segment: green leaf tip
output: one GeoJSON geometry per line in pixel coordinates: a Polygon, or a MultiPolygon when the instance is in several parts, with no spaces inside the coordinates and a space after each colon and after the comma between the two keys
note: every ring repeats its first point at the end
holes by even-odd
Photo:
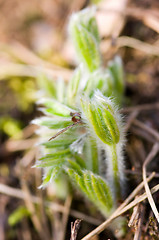
{"type": "Polygon", "coordinates": [[[91,72],[98,68],[99,67],[101,63],[101,59],[99,51],[99,37],[98,30],[96,22],[94,15],[95,15],[95,9],[93,8],[89,8],[72,15],[69,26],[69,31],[72,37],[78,57],[80,60],[85,66],[87,70],[91,72]]]}
{"type": "Polygon", "coordinates": [[[74,112],[74,110],[68,107],[68,106],[61,103],[56,100],[49,98],[43,98],[37,102],[39,103],[37,104],[41,104],[45,106],[46,108],[45,112],[46,111],[49,115],[50,114],[54,116],[54,115],[62,117],[70,117],[70,113],[73,112],[74,112]]]}
{"type": "Polygon", "coordinates": [[[59,166],[61,165],[57,166],[45,168],[45,175],[43,176],[43,180],[42,184],[37,188],[41,189],[39,188],[45,188],[53,179],[55,180],[59,175],[61,171],[61,166],[59,166]]]}
{"type": "Polygon", "coordinates": [[[96,134],[104,143],[109,145],[116,144],[119,142],[120,134],[118,123],[114,108],[112,103],[109,99],[105,97],[98,91],[96,91],[92,99],[82,98],[81,99],[81,106],[84,113],[89,123],[89,126],[93,129],[96,134]]]}

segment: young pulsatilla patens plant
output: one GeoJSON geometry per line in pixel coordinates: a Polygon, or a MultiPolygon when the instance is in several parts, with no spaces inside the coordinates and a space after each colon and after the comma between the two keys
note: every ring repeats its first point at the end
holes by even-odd
{"type": "Polygon", "coordinates": [[[45,97],[42,97],[38,104],[42,105],[41,110],[45,116],[36,119],[32,122],[40,126],[38,132],[41,137],[41,147],[42,157],[37,161],[35,166],[43,168],[45,173],[43,179],[42,187],[45,187],[48,183],[60,181],[69,182],[73,183],[101,212],[105,217],[109,216],[116,207],[117,200],[121,198],[124,179],[123,166],[123,149],[124,139],[122,119],[116,106],[121,104],[124,90],[123,75],[123,71],[121,59],[117,57],[109,63],[106,69],[102,66],[102,58],[99,49],[100,40],[96,21],[94,16],[95,12],[94,8],[86,9],[78,13],[73,14],[70,20],[69,29],[70,34],[73,40],[79,64],[67,86],[63,80],[59,80],[55,86],[48,78],[40,77],[40,82],[43,86],[45,91],[45,97]]]}

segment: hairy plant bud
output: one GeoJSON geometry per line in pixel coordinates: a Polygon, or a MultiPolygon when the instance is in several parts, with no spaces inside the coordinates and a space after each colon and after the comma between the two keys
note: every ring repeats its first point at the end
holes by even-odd
{"type": "Polygon", "coordinates": [[[87,100],[89,99],[83,98],[81,100],[81,105],[85,115],[90,124],[89,124],[97,135],[104,143],[110,145],[119,143],[120,133],[118,124],[115,110],[113,110],[114,107],[112,103],[109,98],[104,97],[98,90],[93,97],[94,98],[87,100]]]}

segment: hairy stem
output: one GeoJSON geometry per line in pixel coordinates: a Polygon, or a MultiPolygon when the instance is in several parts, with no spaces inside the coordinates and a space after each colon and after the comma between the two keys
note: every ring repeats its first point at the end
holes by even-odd
{"type": "Polygon", "coordinates": [[[110,183],[112,186],[114,190],[115,199],[120,199],[121,195],[120,182],[119,163],[119,161],[117,151],[117,145],[115,144],[111,144],[113,145],[107,145],[106,147],[108,158],[108,171],[107,169],[108,178],[110,179],[110,183]]]}

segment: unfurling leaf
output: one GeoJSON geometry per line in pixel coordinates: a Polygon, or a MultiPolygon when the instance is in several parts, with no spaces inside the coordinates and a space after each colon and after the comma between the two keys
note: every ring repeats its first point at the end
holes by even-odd
{"type": "Polygon", "coordinates": [[[94,16],[94,10],[90,11],[90,8],[89,10],[85,10],[78,13],[73,14],[70,21],[70,25],[69,27],[76,50],[76,51],[81,62],[85,65],[86,69],[90,71],[91,72],[95,70],[99,67],[101,63],[101,59],[99,49],[99,37],[96,22],[94,16]]]}

